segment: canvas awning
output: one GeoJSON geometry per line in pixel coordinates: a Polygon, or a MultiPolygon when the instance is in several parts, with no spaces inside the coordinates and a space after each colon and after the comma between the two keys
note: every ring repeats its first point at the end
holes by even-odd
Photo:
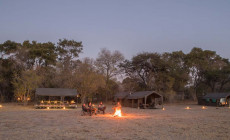
{"type": "Polygon", "coordinates": [[[214,99],[227,98],[229,95],[230,97],[230,93],[210,93],[206,95],[202,98],[205,99],[214,99]]]}
{"type": "Polygon", "coordinates": [[[140,92],[135,92],[130,95],[127,97],[125,98],[130,99],[137,99],[144,98],[152,94],[153,94],[158,98],[162,97],[163,96],[154,91],[138,91],[140,92]]]}
{"type": "Polygon", "coordinates": [[[72,89],[58,88],[38,88],[37,87],[36,92],[35,94],[41,96],[63,96],[61,97],[68,96],[77,96],[78,94],[76,89],[72,89]]]}
{"type": "Polygon", "coordinates": [[[114,96],[114,98],[120,99],[124,99],[125,98],[131,94],[130,92],[119,92],[121,93],[116,93],[114,96]]]}

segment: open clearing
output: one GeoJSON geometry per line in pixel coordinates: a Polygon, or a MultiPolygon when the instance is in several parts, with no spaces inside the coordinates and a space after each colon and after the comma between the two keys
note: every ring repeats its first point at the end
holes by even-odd
{"type": "Polygon", "coordinates": [[[1,104],[4,106],[0,110],[0,140],[29,140],[33,139],[38,140],[49,140],[53,139],[57,140],[61,139],[66,140],[72,139],[81,140],[112,140],[118,140],[122,139],[127,140],[134,140],[171,139],[208,139],[206,140],[215,139],[230,139],[230,108],[224,107],[208,107],[204,110],[201,110],[202,106],[191,104],[190,105],[180,104],[165,105],[165,111],[158,109],[139,109],[124,107],[122,109],[124,116],[120,118],[112,117],[112,106],[108,105],[105,116],[101,114],[90,116],[81,116],[81,108],[75,109],[68,109],[64,110],[52,109],[48,110],[44,109],[35,109],[32,107],[17,106],[13,104],[1,104]],[[184,109],[188,106],[192,108],[189,110],[184,109]]]}

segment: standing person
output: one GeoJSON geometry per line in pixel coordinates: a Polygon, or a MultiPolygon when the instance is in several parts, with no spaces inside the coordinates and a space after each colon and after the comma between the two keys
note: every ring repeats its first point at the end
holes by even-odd
{"type": "Polygon", "coordinates": [[[114,113],[117,109],[121,109],[121,106],[119,102],[117,102],[117,103],[113,109],[114,109],[114,113]]]}

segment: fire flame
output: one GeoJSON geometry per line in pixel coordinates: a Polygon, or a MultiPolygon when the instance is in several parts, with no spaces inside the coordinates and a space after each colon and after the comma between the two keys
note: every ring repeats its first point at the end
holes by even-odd
{"type": "Polygon", "coordinates": [[[116,116],[121,117],[122,116],[121,112],[121,108],[117,108],[119,107],[115,108],[115,112],[113,116],[116,117],[116,116]]]}

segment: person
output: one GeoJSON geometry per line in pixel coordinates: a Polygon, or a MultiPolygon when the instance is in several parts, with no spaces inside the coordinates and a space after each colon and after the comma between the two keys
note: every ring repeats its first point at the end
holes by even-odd
{"type": "Polygon", "coordinates": [[[94,106],[94,104],[93,106],[91,102],[88,103],[88,107],[90,114],[91,117],[92,113],[95,113],[96,116],[96,110],[97,110],[94,106]]]}
{"type": "Polygon", "coordinates": [[[119,108],[121,108],[121,106],[119,102],[118,101],[116,107],[119,108]]]}
{"type": "Polygon", "coordinates": [[[98,108],[103,108],[104,106],[102,102],[100,102],[100,105],[99,103],[98,108]]]}
{"type": "Polygon", "coordinates": [[[114,109],[114,113],[117,109],[121,109],[121,106],[119,102],[117,102],[117,103],[113,109],[114,109]]]}
{"type": "Polygon", "coordinates": [[[104,115],[106,107],[101,101],[100,104],[98,106],[98,112],[101,111],[102,111],[104,115]]]}
{"type": "Polygon", "coordinates": [[[89,109],[90,108],[92,107],[92,103],[90,101],[88,104],[89,109]]]}
{"type": "Polygon", "coordinates": [[[89,110],[86,106],[85,104],[82,105],[82,109],[84,112],[88,112],[89,110]]]}

